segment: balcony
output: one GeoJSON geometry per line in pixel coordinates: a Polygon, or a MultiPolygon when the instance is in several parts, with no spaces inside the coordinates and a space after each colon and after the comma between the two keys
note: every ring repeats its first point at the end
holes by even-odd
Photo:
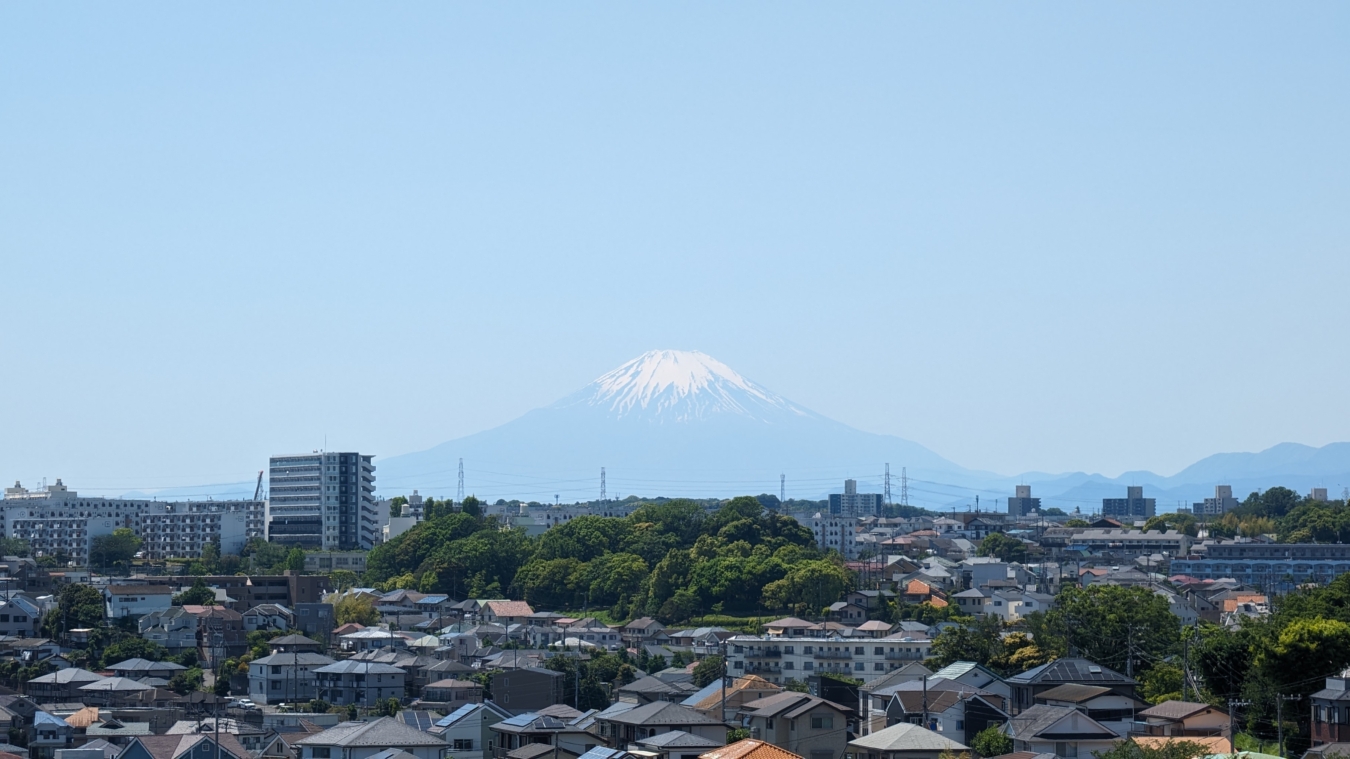
{"type": "Polygon", "coordinates": [[[827,649],[818,648],[814,655],[816,659],[853,659],[852,650],[827,649]]]}
{"type": "Polygon", "coordinates": [[[746,651],[746,658],[780,658],[782,655],[782,650],[777,648],[769,648],[757,649],[753,648],[746,651]]]}

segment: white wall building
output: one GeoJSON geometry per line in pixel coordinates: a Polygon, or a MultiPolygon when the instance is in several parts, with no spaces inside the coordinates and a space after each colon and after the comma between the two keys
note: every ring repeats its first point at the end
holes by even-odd
{"type": "Polygon", "coordinates": [[[248,537],[262,537],[265,502],[258,500],[193,501],[170,501],[84,497],[69,489],[58,479],[55,485],[30,492],[19,483],[5,490],[0,506],[4,536],[26,540],[37,556],[67,555],[79,564],[87,563],[91,541],[95,536],[111,534],[117,528],[129,528],[145,541],[144,549],[148,558],[198,558],[205,543],[219,537],[223,553],[237,553],[248,537]]]}
{"type": "Polygon", "coordinates": [[[808,521],[817,543],[824,550],[836,550],[847,559],[856,559],[858,555],[857,531],[859,523],[857,517],[817,512],[808,521]]]}
{"type": "Polygon", "coordinates": [[[845,675],[866,682],[883,676],[911,662],[921,662],[929,656],[933,640],[908,634],[894,634],[884,638],[845,638],[837,636],[828,638],[749,636],[734,636],[727,641],[729,672],[732,677],[753,674],[780,685],[789,680],[806,680],[809,676],[829,673],[845,675]]]}
{"type": "Polygon", "coordinates": [[[165,585],[120,585],[114,584],[106,587],[102,591],[105,601],[106,613],[109,619],[131,618],[138,619],[148,614],[169,609],[172,601],[172,589],[165,585]]]}

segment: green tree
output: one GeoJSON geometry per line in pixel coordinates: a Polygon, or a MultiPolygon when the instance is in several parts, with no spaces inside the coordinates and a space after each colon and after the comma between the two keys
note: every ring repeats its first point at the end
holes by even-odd
{"type": "Polygon", "coordinates": [[[335,589],[339,592],[344,592],[349,589],[356,586],[360,581],[359,575],[350,570],[338,569],[328,573],[335,589]]]}
{"type": "Polygon", "coordinates": [[[469,495],[461,504],[460,509],[461,513],[472,518],[477,519],[482,518],[482,502],[473,495],[469,495]]]}
{"type": "Polygon", "coordinates": [[[1027,558],[1027,551],[1026,544],[1019,539],[995,532],[988,535],[982,539],[977,552],[979,556],[991,556],[1005,562],[1025,562],[1027,558]]]}
{"type": "Polygon", "coordinates": [[[1004,755],[1012,752],[1014,747],[1012,739],[1003,732],[1002,726],[996,724],[988,727],[976,734],[971,742],[971,748],[979,755],[983,757],[991,757],[1004,755]]]}
{"type": "Polygon", "coordinates": [[[304,551],[297,547],[290,550],[286,558],[286,569],[299,572],[304,571],[305,556],[304,551]]]}
{"type": "Polygon", "coordinates": [[[183,696],[200,688],[204,680],[204,671],[198,667],[191,668],[175,673],[168,684],[168,688],[183,696]]]}
{"type": "Polygon", "coordinates": [[[96,567],[108,567],[121,564],[128,565],[142,546],[142,540],[129,527],[115,528],[111,534],[95,536],[91,541],[90,554],[90,565],[96,567]]]}
{"type": "Polygon", "coordinates": [[[29,543],[24,540],[16,538],[0,538],[0,555],[7,556],[27,557],[31,555],[31,549],[29,543]]]}
{"type": "Polygon", "coordinates": [[[65,637],[65,632],[72,629],[101,627],[104,616],[104,601],[100,592],[91,586],[80,584],[69,584],[62,587],[58,594],[58,606],[44,618],[42,625],[44,636],[55,639],[65,637]]]}
{"type": "Polygon", "coordinates": [[[355,623],[367,626],[375,624],[379,618],[379,614],[370,598],[358,595],[348,595],[343,597],[335,604],[334,611],[335,622],[339,626],[350,623],[355,623]]]}
{"type": "Polygon", "coordinates": [[[132,658],[141,658],[150,661],[163,661],[168,652],[163,646],[136,636],[128,636],[113,643],[103,650],[101,657],[103,669],[132,658]]]}
{"type": "Polygon", "coordinates": [[[1086,588],[1067,587],[1058,594],[1055,607],[1047,614],[1047,628],[1085,658],[1123,672],[1133,666],[1136,675],[1153,663],[1180,650],[1180,624],[1165,598],[1144,587],[1093,585],[1086,588]]]}
{"type": "Polygon", "coordinates": [[[216,595],[214,590],[206,585],[199,576],[190,588],[173,597],[172,602],[176,606],[193,605],[216,605],[216,595]]]}
{"type": "Polygon", "coordinates": [[[723,658],[719,655],[704,657],[695,667],[693,673],[694,685],[701,688],[718,681],[722,677],[723,667],[723,658]]]}
{"type": "Polygon", "coordinates": [[[934,640],[930,652],[931,667],[940,668],[958,661],[970,661],[987,666],[1000,654],[1000,633],[1003,626],[997,617],[989,616],[976,621],[972,620],[969,624],[951,626],[942,630],[934,640]]]}
{"type": "Polygon", "coordinates": [[[390,500],[389,518],[396,518],[401,516],[402,507],[408,503],[408,499],[404,496],[399,495],[390,500]]]}

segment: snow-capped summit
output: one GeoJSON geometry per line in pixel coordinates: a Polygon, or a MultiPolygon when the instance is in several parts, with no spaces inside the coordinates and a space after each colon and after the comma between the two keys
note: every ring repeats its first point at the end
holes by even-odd
{"type": "Polygon", "coordinates": [[[555,404],[556,408],[581,405],[603,408],[612,418],[637,417],[661,421],[686,422],[703,419],[716,414],[735,414],[770,423],[785,413],[793,416],[810,417],[815,415],[747,379],[717,359],[698,351],[658,350],[645,353],[598,378],[580,391],[555,404]]]}

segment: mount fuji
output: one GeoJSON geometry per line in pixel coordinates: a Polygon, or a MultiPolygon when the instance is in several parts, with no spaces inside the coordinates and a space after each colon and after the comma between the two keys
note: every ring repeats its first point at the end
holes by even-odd
{"type": "Polygon", "coordinates": [[[529,476],[551,495],[555,484],[584,473],[587,492],[602,465],[615,485],[674,495],[721,495],[759,482],[760,492],[774,489],[784,472],[798,490],[811,480],[813,498],[840,486],[836,481],[850,474],[876,481],[886,463],[907,467],[911,477],[931,474],[944,480],[999,477],[967,470],[910,440],[864,432],[817,414],[748,379],[717,359],[697,351],[651,350],[605,374],[574,393],[498,427],[438,445],[429,450],[392,457],[378,464],[380,486],[395,493],[419,487],[443,490],[452,480],[461,456],[470,470],[529,476]]]}

